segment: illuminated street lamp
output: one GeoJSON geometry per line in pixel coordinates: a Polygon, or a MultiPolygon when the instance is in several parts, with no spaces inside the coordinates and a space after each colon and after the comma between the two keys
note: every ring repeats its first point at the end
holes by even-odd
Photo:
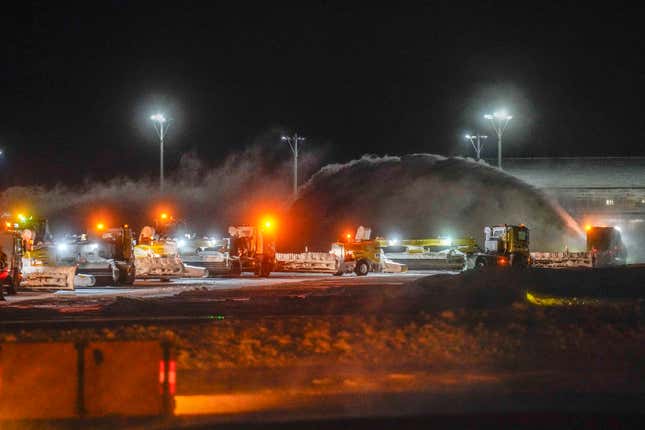
{"type": "Polygon", "coordinates": [[[483,144],[481,143],[481,139],[487,139],[488,136],[484,135],[475,134],[475,135],[466,134],[465,137],[468,141],[469,140],[475,151],[477,160],[480,160],[481,151],[483,147],[483,144]]]}
{"type": "Polygon", "coordinates": [[[149,118],[153,121],[155,129],[159,137],[160,143],[160,191],[164,192],[163,191],[164,187],[164,168],[163,153],[164,139],[168,129],[169,125],[168,121],[164,115],[160,113],[156,113],[149,118]]]}
{"type": "Polygon", "coordinates": [[[504,111],[499,111],[492,114],[488,114],[484,115],[484,118],[489,120],[493,128],[497,135],[498,141],[498,168],[502,170],[502,139],[503,133],[507,127],[509,122],[513,118],[504,111]]]}
{"type": "Polygon", "coordinates": [[[299,144],[306,139],[305,138],[296,134],[292,136],[281,136],[281,141],[286,141],[289,145],[292,151],[293,155],[293,190],[294,200],[297,196],[298,184],[298,166],[299,144]]]}

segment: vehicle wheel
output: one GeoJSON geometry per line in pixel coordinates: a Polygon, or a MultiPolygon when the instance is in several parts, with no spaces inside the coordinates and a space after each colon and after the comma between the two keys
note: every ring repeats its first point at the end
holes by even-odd
{"type": "Polygon", "coordinates": [[[273,266],[273,264],[269,263],[263,263],[261,267],[261,271],[260,276],[263,277],[269,277],[271,272],[272,272],[273,266]]]}
{"type": "Polygon", "coordinates": [[[240,276],[241,274],[241,264],[238,262],[233,262],[231,265],[231,266],[230,274],[233,276],[240,276]]]}
{"type": "Polygon", "coordinates": [[[355,274],[358,276],[365,276],[368,274],[369,270],[369,266],[367,262],[362,260],[358,262],[357,263],[355,269],[355,274]]]}
{"type": "Polygon", "coordinates": [[[477,259],[475,263],[475,267],[478,268],[482,268],[486,266],[487,264],[485,259],[481,257],[477,258],[477,259]]]}
{"type": "Polygon", "coordinates": [[[133,285],[134,282],[136,277],[136,269],[134,265],[132,265],[125,271],[121,270],[120,275],[119,284],[126,285],[133,285]]]}
{"type": "Polygon", "coordinates": [[[121,278],[121,271],[116,265],[112,265],[112,274],[111,285],[115,286],[119,285],[119,282],[121,278]]]}
{"type": "Polygon", "coordinates": [[[17,294],[17,290],[20,286],[21,281],[22,277],[19,270],[14,270],[13,274],[10,280],[8,287],[8,293],[9,295],[13,295],[17,294]]]}

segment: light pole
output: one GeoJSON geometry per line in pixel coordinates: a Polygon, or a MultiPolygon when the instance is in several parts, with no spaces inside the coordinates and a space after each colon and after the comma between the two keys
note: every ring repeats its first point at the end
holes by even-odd
{"type": "Polygon", "coordinates": [[[297,196],[298,186],[298,166],[299,146],[300,142],[304,141],[306,139],[300,135],[299,137],[297,133],[292,136],[281,136],[281,140],[287,142],[292,151],[293,155],[293,190],[294,200],[297,196]]]}
{"type": "Polygon", "coordinates": [[[465,138],[469,140],[475,151],[476,155],[476,159],[479,161],[481,157],[480,158],[482,147],[483,149],[483,144],[481,143],[481,139],[487,139],[488,136],[484,135],[474,134],[476,135],[465,134],[465,138]]]}
{"type": "Polygon", "coordinates": [[[151,116],[150,119],[153,121],[155,129],[159,137],[160,143],[160,191],[163,192],[164,186],[164,164],[163,153],[164,139],[168,129],[169,125],[167,120],[163,114],[158,113],[151,116]]]}
{"type": "Polygon", "coordinates": [[[484,118],[488,119],[497,135],[498,141],[498,168],[502,170],[502,139],[503,133],[507,127],[509,122],[513,118],[504,111],[499,111],[492,114],[488,114],[484,115],[484,118]]]}

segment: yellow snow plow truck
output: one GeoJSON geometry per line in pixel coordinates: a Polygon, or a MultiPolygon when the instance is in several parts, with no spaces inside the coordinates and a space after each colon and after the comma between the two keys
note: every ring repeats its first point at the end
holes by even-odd
{"type": "Polygon", "coordinates": [[[484,231],[484,252],[478,252],[469,257],[469,267],[481,268],[487,266],[510,267],[528,267],[531,263],[531,259],[529,249],[529,229],[524,225],[504,225],[485,226],[484,231]]]}
{"type": "Polygon", "coordinates": [[[228,231],[230,236],[229,242],[230,244],[229,256],[230,260],[230,275],[239,275],[245,272],[251,272],[258,276],[267,277],[275,270],[276,264],[276,234],[274,222],[270,220],[265,220],[258,226],[231,226],[228,231]]]}
{"type": "Polygon", "coordinates": [[[371,272],[398,273],[407,271],[407,266],[390,260],[386,258],[377,240],[370,239],[371,229],[360,225],[353,239],[351,234],[347,233],[343,240],[332,243],[330,252],[280,253],[276,254],[277,270],[284,272],[317,273],[329,273],[338,276],[354,272],[357,276],[364,276],[371,272]]]}

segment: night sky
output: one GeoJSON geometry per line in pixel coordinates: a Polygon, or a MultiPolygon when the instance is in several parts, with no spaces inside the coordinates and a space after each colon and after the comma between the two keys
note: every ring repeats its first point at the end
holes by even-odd
{"type": "MultiPolygon", "coordinates": [[[[135,178],[158,174],[158,149],[149,116],[160,108],[174,119],[166,145],[168,170],[176,167],[181,155],[192,151],[213,166],[231,152],[255,143],[280,147],[280,131],[296,131],[308,137],[308,145],[326,149],[328,160],[345,161],[365,153],[390,154],[421,152],[472,155],[462,136],[466,132],[489,131],[481,115],[504,106],[514,117],[505,136],[505,156],[645,155],[645,80],[642,8],[611,1],[593,10],[579,2],[564,6],[549,2],[479,2],[476,6],[454,2],[408,5],[392,1],[389,8],[340,2],[230,2],[63,2],[41,1],[3,10],[1,25],[0,111],[1,189],[8,185],[74,183],[125,175],[135,178]]],[[[495,157],[491,141],[484,155],[495,157]]]]}

